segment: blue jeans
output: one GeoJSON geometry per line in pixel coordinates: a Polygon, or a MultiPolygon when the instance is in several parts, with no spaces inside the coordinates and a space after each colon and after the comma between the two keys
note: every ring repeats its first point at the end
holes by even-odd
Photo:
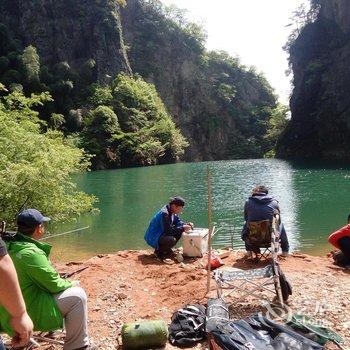
{"type": "Polygon", "coordinates": [[[0,338],[0,350],[6,350],[5,346],[4,345],[1,336],[0,338]]]}
{"type": "MultiPolygon", "coordinates": [[[[280,243],[282,251],[283,252],[289,252],[289,243],[287,235],[283,223],[281,223],[279,228],[280,234],[280,243]]],[[[245,224],[242,231],[242,239],[243,239],[245,243],[245,247],[247,251],[251,251],[254,249],[253,248],[245,239],[245,238],[247,231],[247,224],[245,224]]]]}

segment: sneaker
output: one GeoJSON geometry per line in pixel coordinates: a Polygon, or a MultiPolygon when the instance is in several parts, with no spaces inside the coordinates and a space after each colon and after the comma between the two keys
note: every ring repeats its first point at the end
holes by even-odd
{"type": "Polygon", "coordinates": [[[164,258],[166,259],[161,259],[162,262],[166,264],[171,265],[175,263],[172,259],[168,258],[164,258]]]}
{"type": "Polygon", "coordinates": [[[170,248],[170,250],[165,252],[161,252],[157,250],[154,251],[155,256],[159,259],[162,260],[175,257],[175,253],[170,248]]]}
{"type": "Polygon", "coordinates": [[[282,252],[280,256],[283,257],[288,257],[290,255],[288,251],[284,252],[282,252]]]}

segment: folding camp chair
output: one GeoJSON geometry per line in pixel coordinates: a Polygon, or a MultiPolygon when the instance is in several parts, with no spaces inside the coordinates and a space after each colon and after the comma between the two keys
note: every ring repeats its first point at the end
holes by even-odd
{"type": "Polygon", "coordinates": [[[258,261],[263,258],[267,259],[271,257],[272,251],[276,250],[277,255],[279,248],[280,235],[279,230],[279,215],[275,215],[271,223],[270,220],[254,221],[248,222],[247,225],[248,231],[245,239],[247,243],[251,246],[252,252],[255,256],[255,260],[258,261]]]}
{"type": "Polygon", "coordinates": [[[261,268],[246,270],[235,268],[225,268],[216,270],[214,276],[216,283],[218,297],[223,297],[234,294],[240,294],[239,301],[249,295],[256,297],[256,298],[271,301],[259,292],[262,291],[267,291],[276,295],[281,305],[286,301],[290,293],[281,290],[281,281],[285,286],[285,278],[281,271],[277,260],[278,244],[277,218],[274,218],[272,223],[267,226],[271,228],[269,236],[270,241],[269,248],[271,252],[272,260],[271,264],[261,268]]]}

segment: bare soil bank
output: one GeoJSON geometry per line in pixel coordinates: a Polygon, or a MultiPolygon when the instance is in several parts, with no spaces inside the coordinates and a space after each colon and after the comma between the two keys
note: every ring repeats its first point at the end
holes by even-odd
{"type": "MultiPolygon", "coordinates": [[[[139,251],[122,251],[114,254],[100,255],[83,262],[68,263],[64,265],[56,265],[60,271],[70,273],[77,271],[71,278],[80,280],[81,286],[87,291],[89,303],[89,328],[92,341],[102,349],[117,349],[121,344],[120,333],[123,323],[136,321],[142,319],[164,319],[169,325],[172,314],[184,304],[189,303],[206,303],[207,298],[206,291],[207,278],[202,259],[187,259],[182,263],[176,263],[168,265],[156,260],[151,251],[141,250],[139,251]]],[[[293,286],[293,294],[290,298],[288,304],[293,313],[298,311],[323,321],[325,325],[331,327],[346,339],[345,348],[350,347],[350,272],[335,266],[328,257],[313,257],[302,254],[296,253],[281,261],[282,269],[293,286]]],[[[258,300],[249,298],[231,309],[233,318],[240,318],[261,311],[265,311],[258,300]]],[[[258,267],[255,263],[242,261],[243,252],[231,252],[228,257],[223,259],[225,266],[246,267],[258,267]]],[[[210,295],[215,296],[215,284],[212,279],[210,295]]],[[[199,344],[196,348],[208,348],[207,343],[199,344]]],[[[55,349],[46,345],[42,349],[55,349]]],[[[169,343],[165,348],[172,349],[169,343]]]]}

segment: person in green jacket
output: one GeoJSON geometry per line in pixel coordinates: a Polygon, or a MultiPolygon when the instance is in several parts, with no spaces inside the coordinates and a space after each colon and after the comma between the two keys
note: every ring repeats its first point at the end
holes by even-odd
{"type": "MultiPolygon", "coordinates": [[[[87,298],[83,289],[76,286],[70,281],[61,278],[48,259],[51,248],[48,244],[38,241],[45,233],[44,223],[50,219],[43,216],[37,209],[25,209],[17,217],[18,233],[7,241],[7,248],[16,269],[21,290],[25,301],[28,313],[34,323],[34,330],[41,331],[50,331],[62,328],[64,323],[66,334],[64,345],[64,350],[93,349],[89,344],[89,340],[87,332],[87,298]]],[[[0,321],[1,329],[11,336],[13,333],[8,312],[0,305],[0,321]]]]}

